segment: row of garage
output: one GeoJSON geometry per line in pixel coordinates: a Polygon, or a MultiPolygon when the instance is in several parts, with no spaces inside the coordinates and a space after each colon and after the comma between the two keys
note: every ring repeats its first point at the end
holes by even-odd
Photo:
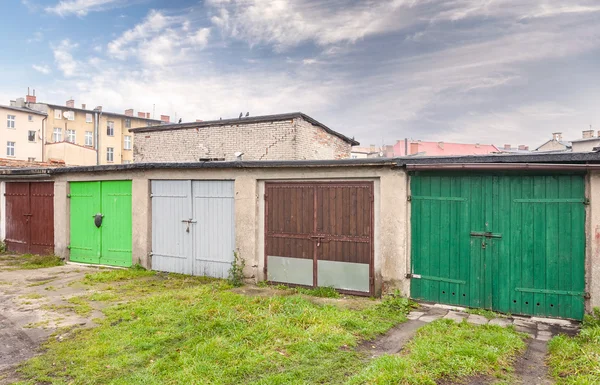
{"type": "Polygon", "coordinates": [[[590,267],[589,222],[591,179],[586,172],[561,171],[515,172],[416,171],[411,173],[377,164],[377,168],[361,166],[349,170],[310,172],[287,171],[278,178],[275,170],[251,177],[234,170],[164,170],[139,174],[126,168],[98,174],[73,170],[44,181],[5,181],[4,239],[9,250],[22,253],[45,253],[54,251],[76,262],[127,267],[137,263],[157,271],[226,278],[236,251],[246,262],[246,276],[257,280],[311,287],[333,287],[348,293],[373,296],[396,287],[418,300],[489,309],[507,313],[580,319],[593,302],[595,284],[590,267]]]}

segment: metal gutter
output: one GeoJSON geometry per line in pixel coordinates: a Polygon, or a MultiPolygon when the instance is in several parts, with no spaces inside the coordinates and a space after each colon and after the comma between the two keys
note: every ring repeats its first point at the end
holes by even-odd
{"type": "Polygon", "coordinates": [[[483,163],[446,163],[444,164],[440,163],[438,164],[407,164],[406,169],[410,171],[427,170],[543,170],[566,171],[577,171],[600,170],[600,164],[557,164],[527,163],[502,163],[504,164],[491,163],[487,164],[483,163]]]}

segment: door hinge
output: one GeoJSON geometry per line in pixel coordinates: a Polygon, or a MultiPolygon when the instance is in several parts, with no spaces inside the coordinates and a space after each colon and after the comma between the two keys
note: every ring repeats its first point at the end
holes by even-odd
{"type": "Polygon", "coordinates": [[[585,198],[583,202],[584,205],[590,205],[590,201],[589,198],[585,198]]]}
{"type": "Polygon", "coordinates": [[[67,198],[71,198],[71,194],[67,194],[67,198]]]}
{"type": "Polygon", "coordinates": [[[591,299],[591,294],[589,292],[585,292],[583,296],[585,300],[586,299],[591,299]]]}
{"type": "Polygon", "coordinates": [[[411,195],[408,195],[407,197],[407,201],[411,201],[412,198],[411,195]]]}
{"type": "Polygon", "coordinates": [[[264,194],[264,200],[266,201],[268,197],[268,195],[266,194],[264,194]]]}
{"type": "Polygon", "coordinates": [[[71,250],[69,249],[71,249],[71,245],[69,245],[71,244],[67,245],[67,249],[71,250]]]}
{"type": "Polygon", "coordinates": [[[421,277],[421,275],[417,274],[413,274],[409,273],[404,277],[411,279],[409,278],[420,279],[421,277]]]}

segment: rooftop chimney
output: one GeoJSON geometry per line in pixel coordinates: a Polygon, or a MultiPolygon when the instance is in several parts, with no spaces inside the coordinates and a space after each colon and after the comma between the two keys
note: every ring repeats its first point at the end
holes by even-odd
{"type": "Polygon", "coordinates": [[[101,112],[102,112],[102,106],[97,106],[94,110],[101,112]]]}
{"type": "Polygon", "coordinates": [[[196,119],[196,122],[203,122],[203,120],[201,119],[196,119]]]}
{"type": "Polygon", "coordinates": [[[34,88],[33,93],[34,94],[30,95],[29,88],[28,86],[28,92],[26,98],[26,102],[29,103],[36,103],[35,89],[34,88]]]}
{"type": "Polygon", "coordinates": [[[562,139],[562,133],[560,132],[554,132],[553,134],[552,132],[553,140],[556,141],[561,141],[562,139]]]}
{"type": "Polygon", "coordinates": [[[165,115],[161,115],[160,120],[164,123],[170,123],[170,116],[165,115]]]}
{"type": "Polygon", "coordinates": [[[527,150],[527,147],[524,145],[519,145],[518,148],[518,150],[523,151],[527,150]]]}
{"type": "Polygon", "coordinates": [[[510,150],[511,148],[511,144],[504,144],[504,150],[510,150]]]}
{"type": "Polygon", "coordinates": [[[146,117],[146,113],[144,112],[138,112],[138,118],[144,118],[146,117]]]}
{"type": "Polygon", "coordinates": [[[16,107],[21,107],[21,108],[25,106],[25,99],[23,98],[17,98],[15,104],[16,107]]]}
{"type": "Polygon", "coordinates": [[[73,99],[69,99],[71,100],[66,101],[66,106],[70,108],[75,108],[75,101],[73,99]]]}
{"type": "Polygon", "coordinates": [[[149,119],[150,119],[150,114],[148,111],[146,114],[146,118],[149,119]]]}
{"type": "Polygon", "coordinates": [[[82,104],[81,107],[81,108],[85,110],[86,108],[86,104],[82,104]]]}
{"type": "Polygon", "coordinates": [[[583,139],[592,138],[594,137],[594,130],[584,130],[583,132],[582,130],[582,135],[583,139]]]}
{"type": "Polygon", "coordinates": [[[133,117],[134,111],[133,109],[128,109],[126,110],[125,111],[125,115],[128,116],[133,117]]]}

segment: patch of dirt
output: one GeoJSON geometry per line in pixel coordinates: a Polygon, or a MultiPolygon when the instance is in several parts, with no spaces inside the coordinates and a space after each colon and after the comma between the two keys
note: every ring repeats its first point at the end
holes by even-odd
{"type": "Polygon", "coordinates": [[[545,360],[547,353],[547,342],[539,340],[535,340],[529,339],[526,352],[515,361],[515,373],[521,384],[526,385],[530,384],[543,385],[550,385],[554,383],[549,377],[547,368],[545,364],[545,360]]]}
{"type": "Polygon", "coordinates": [[[358,347],[358,351],[369,354],[368,355],[372,358],[380,356],[384,354],[396,354],[400,352],[406,343],[412,339],[416,333],[418,329],[426,324],[425,322],[417,320],[409,320],[392,328],[384,335],[373,340],[361,342],[358,347]]]}

